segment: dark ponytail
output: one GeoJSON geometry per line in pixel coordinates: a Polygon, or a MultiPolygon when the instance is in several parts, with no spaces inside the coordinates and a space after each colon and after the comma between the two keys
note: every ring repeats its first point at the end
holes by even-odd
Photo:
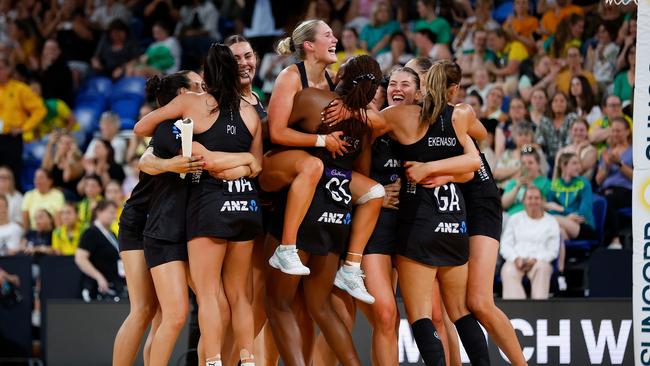
{"type": "Polygon", "coordinates": [[[166,105],[178,95],[178,90],[181,88],[190,88],[190,82],[187,75],[190,71],[188,70],[184,70],[162,77],[154,76],[147,80],[146,87],[146,92],[148,97],[157,101],[159,107],[166,105]]]}
{"type": "Polygon", "coordinates": [[[210,48],[204,66],[204,78],[207,88],[207,92],[213,96],[219,105],[210,112],[215,113],[221,109],[229,109],[239,111],[241,96],[240,86],[239,67],[229,47],[223,44],[214,43],[210,48]]]}

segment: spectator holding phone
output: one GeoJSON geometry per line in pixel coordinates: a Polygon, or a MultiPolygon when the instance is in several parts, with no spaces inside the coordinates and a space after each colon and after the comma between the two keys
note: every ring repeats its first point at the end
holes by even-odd
{"type": "Polygon", "coordinates": [[[517,177],[511,179],[505,184],[504,191],[502,198],[502,206],[510,216],[524,210],[524,198],[526,187],[533,185],[537,187],[542,193],[545,198],[550,193],[550,181],[545,175],[541,174],[540,156],[532,145],[525,145],[521,151],[521,166],[520,171],[517,177]]]}

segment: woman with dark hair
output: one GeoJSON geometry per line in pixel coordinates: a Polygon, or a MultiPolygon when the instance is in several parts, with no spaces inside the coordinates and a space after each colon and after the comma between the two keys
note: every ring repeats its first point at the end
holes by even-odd
{"type": "Polygon", "coordinates": [[[580,49],[582,45],[582,37],[584,32],[585,20],[583,15],[574,13],[562,19],[558,25],[556,33],[547,39],[544,43],[544,48],[551,57],[558,58],[566,57],[569,47],[576,47],[580,49]]]}
{"type": "MultiPolygon", "coordinates": [[[[309,276],[302,278],[306,307],[340,362],[344,365],[360,365],[349,331],[329,300],[334,283],[342,289],[340,271],[346,271],[345,266],[337,272],[339,261],[352,226],[357,224],[352,221],[351,204],[362,199],[351,187],[356,179],[365,185],[367,180],[374,183],[351,169],[363,169],[368,162],[372,132],[378,127],[377,112],[365,108],[373,99],[381,77],[379,66],[370,56],[358,56],[349,60],[338,73],[340,81],[334,93],[309,87],[296,94],[288,126],[295,125],[296,129],[312,133],[331,133],[335,131],[343,132],[349,147],[343,155],[335,156],[322,149],[311,150],[311,154],[319,159],[324,167],[324,172],[317,183],[315,192],[298,231],[297,242],[300,258],[308,263],[313,271],[309,276]],[[340,98],[347,109],[351,112],[351,116],[334,125],[322,123],[321,110],[329,105],[335,98],[340,98]]],[[[309,364],[308,355],[294,345],[302,343],[298,322],[291,309],[301,278],[285,274],[279,271],[267,272],[267,311],[279,350],[284,362],[291,365],[309,364]]],[[[275,222],[271,227],[271,234],[277,238],[280,234],[281,222],[275,222]]],[[[278,221],[284,216],[276,214],[278,221]]],[[[268,250],[276,249],[271,246],[268,250]]]]}
{"type": "MultiPolygon", "coordinates": [[[[157,297],[151,273],[147,265],[143,245],[145,227],[149,211],[149,203],[155,191],[156,182],[153,176],[167,172],[174,173],[189,173],[198,172],[203,166],[203,161],[199,156],[185,157],[178,155],[166,160],[153,154],[154,147],[149,147],[141,159],[139,180],[125,204],[120,217],[118,239],[121,260],[123,261],[129,292],[130,311],[116,335],[113,351],[114,365],[129,365],[133,363],[140,346],[140,342],[145,331],[159,310],[157,297]]],[[[155,98],[160,107],[170,102],[176,95],[188,92],[203,92],[203,81],[198,74],[190,71],[181,71],[162,78],[155,76],[147,81],[147,94],[155,98]]],[[[146,364],[150,364],[151,346],[160,322],[162,314],[158,314],[157,320],[153,323],[142,354],[146,364]]],[[[159,143],[154,141],[153,146],[159,143]]]]}
{"type": "Polygon", "coordinates": [[[97,139],[95,145],[95,157],[85,164],[86,175],[98,175],[101,179],[104,186],[111,180],[115,180],[121,183],[125,178],[124,170],[120,165],[115,162],[114,156],[115,152],[109,140],[102,139],[97,139]]]}
{"type": "Polygon", "coordinates": [[[75,262],[79,268],[91,281],[85,287],[89,292],[90,298],[94,298],[97,293],[115,295],[120,293],[125,283],[118,270],[119,255],[117,238],[110,230],[110,226],[116,216],[116,205],[110,201],[100,201],[94,209],[92,217],[92,225],[83,233],[75,255],[75,262]]]}
{"type": "Polygon", "coordinates": [[[613,94],[618,96],[623,103],[633,99],[633,93],[635,82],[636,49],[636,45],[632,45],[625,50],[625,60],[624,65],[614,79],[614,89],[613,94]]]}
{"type": "Polygon", "coordinates": [[[114,19],[109,25],[104,37],[100,42],[91,61],[91,65],[95,72],[117,79],[125,74],[127,64],[133,60],[138,56],[138,51],[137,46],[134,41],[130,39],[130,30],[127,24],[121,19],[114,19]]]}
{"type": "Polygon", "coordinates": [[[602,112],[599,106],[592,88],[587,78],[581,75],[577,75],[571,79],[570,90],[570,103],[578,116],[585,118],[590,124],[594,122],[602,116],[602,112]]]}
{"type": "MultiPolygon", "coordinates": [[[[226,45],[212,44],[206,60],[204,74],[207,92],[202,94],[188,93],[178,96],[168,104],[150,113],[138,122],[134,129],[136,134],[144,135],[151,134],[157,125],[167,120],[181,117],[194,122],[194,137],[193,152],[206,158],[206,171],[200,175],[193,175],[187,205],[187,228],[189,267],[199,307],[199,321],[207,364],[221,365],[221,350],[223,334],[222,311],[219,302],[220,284],[223,269],[223,285],[232,313],[235,339],[240,351],[242,365],[254,364],[253,348],[254,334],[253,313],[246,289],[250,269],[254,238],[261,232],[261,219],[256,188],[248,178],[254,178],[261,169],[262,142],[259,118],[254,108],[246,103],[241,103],[241,91],[238,65],[230,49],[226,45]],[[220,170],[237,167],[236,175],[232,176],[220,170]]],[[[188,295],[185,288],[176,297],[188,295]]]]}
{"type": "MultiPolygon", "coordinates": [[[[510,101],[508,111],[508,120],[502,123],[500,123],[496,130],[495,139],[495,152],[498,157],[502,156],[506,149],[512,149],[515,147],[515,143],[512,134],[513,127],[522,124],[528,124],[528,112],[523,99],[514,96],[510,101]]],[[[532,125],[534,130],[535,125],[532,125]]]]}
{"type": "Polygon", "coordinates": [[[578,116],[574,112],[567,95],[561,92],[556,92],[549,102],[549,119],[543,119],[542,122],[535,132],[535,140],[544,150],[548,163],[552,166],[555,157],[558,151],[569,143],[568,137],[569,133],[569,129],[572,123],[578,116]]]}
{"type": "Polygon", "coordinates": [[[417,57],[412,59],[405,64],[405,67],[409,68],[417,72],[420,82],[419,91],[424,92],[426,85],[425,76],[428,71],[431,67],[433,63],[432,59],[428,57],[417,57]]]}
{"type": "Polygon", "coordinates": [[[591,181],[595,170],[598,157],[597,149],[593,146],[589,140],[588,135],[590,125],[585,118],[579,117],[571,125],[569,132],[571,143],[558,151],[557,157],[565,153],[574,153],[578,159],[580,167],[579,174],[583,176],[589,181],[591,181]]]}
{"type": "Polygon", "coordinates": [[[341,41],[343,48],[343,50],[336,53],[337,58],[337,62],[331,66],[331,69],[335,74],[341,66],[343,64],[349,59],[355,56],[361,55],[368,54],[363,48],[359,47],[359,36],[356,29],[352,27],[348,27],[342,30],[341,37],[341,41]]]}
{"type": "Polygon", "coordinates": [[[27,230],[35,228],[35,218],[36,212],[40,209],[46,209],[55,219],[55,223],[59,223],[59,212],[63,207],[65,202],[63,194],[58,190],[53,187],[53,181],[51,173],[43,168],[38,168],[34,175],[34,189],[26,192],[21,204],[21,208],[23,215],[22,225],[27,230]]]}
{"type": "Polygon", "coordinates": [[[473,365],[489,365],[489,357],[484,336],[478,324],[466,306],[467,262],[469,255],[469,247],[465,214],[465,204],[462,194],[454,181],[468,181],[480,166],[480,160],[475,147],[467,132],[476,119],[470,106],[461,104],[454,107],[448,104],[455,96],[459,87],[462,72],[458,64],[445,60],[435,62],[427,74],[427,88],[423,106],[394,106],[382,111],[390,135],[399,142],[398,153],[406,168],[401,190],[397,237],[399,241],[396,262],[401,290],[409,322],[422,357],[427,365],[439,365],[444,359],[444,353],[432,321],[432,306],[436,276],[439,282],[446,311],[455,325],[473,365]]]}

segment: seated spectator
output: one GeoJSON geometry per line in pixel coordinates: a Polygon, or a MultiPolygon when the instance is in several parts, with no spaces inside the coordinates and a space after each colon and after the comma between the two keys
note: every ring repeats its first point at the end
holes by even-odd
{"type": "Polygon", "coordinates": [[[61,224],[55,228],[52,234],[52,248],[58,255],[74,255],[79,244],[82,232],[87,227],[79,222],[78,218],[76,204],[67,201],[60,213],[61,224]]]}
{"type": "Polygon", "coordinates": [[[83,226],[90,226],[92,213],[97,203],[103,199],[102,195],[103,189],[101,178],[96,175],[88,175],[81,180],[79,186],[79,190],[83,198],[78,204],[78,209],[77,209],[79,221],[83,226]]]}
{"type": "Polygon", "coordinates": [[[38,53],[38,41],[35,30],[34,30],[27,20],[16,19],[9,23],[8,31],[12,42],[12,50],[9,56],[13,65],[19,65],[28,66],[31,59],[35,57],[38,53]]]}
{"type": "Polygon", "coordinates": [[[548,299],[549,295],[550,282],[553,271],[553,261],[558,257],[560,242],[560,229],[556,220],[543,210],[543,195],[537,187],[529,186],[525,192],[524,200],[525,210],[514,215],[509,220],[501,240],[500,253],[506,261],[501,268],[501,277],[503,284],[503,299],[526,299],[526,294],[521,280],[525,274],[530,279],[531,287],[531,298],[537,300],[548,299]]]}
{"type": "Polygon", "coordinates": [[[110,77],[115,80],[125,75],[127,64],[135,59],[139,54],[137,44],[129,38],[130,32],[129,26],[119,19],[115,19],[110,24],[106,32],[100,42],[91,61],[91,65],[95,72],[110,77]]]}
{"type": "Polygon", "coordinates": [[[12,77],[13,66],[6,57],[0,53],[0,95],[2,95],[2,103],[0,103],[0,121],[4,121],[0,127],[0,165],[7,165],[12,171],[15,177],[20,177],[22,169],[23,134],[31,131],[42,121],[46,114],[46,110],[41,98],[32,91],[29,86],[20,81],[16,80],[12,77]]]}
{"type": "Polygon", "coordinates": [[[23,195],[16,189],[14,176],[11,170],[5,166],[0,166],[0,195],[4,196],[8,203],[8,213],[9,221],[23,225],[22,207],[23,195]]]}
{"type": "MultiPolygon", "coordinates": [[[[75,132],[80,130],[80,127],[76,120],[75,116],[69,106],[63,100],[54,98],[43,100],[47,113],[45,117],[33,131],[24,134],[23,139],[26,141],[38,140],[43,138],[51,133],[55,130],[61,130],[65,132],[75,132]]],[[[30,87],[34,93],[40,97],[42,96],[41,84],[36,80],[30,80],[30,87]]]]}
{"type": "Polygon", "coordinates": [[[521,66],[521,76],[518,85],[518,91],[524,101],[530,101],[532,96],[533,91],[538,90],[546,91],[555,81],[560,69],[559,65],[555,62],[547,55],[540,55],[533,60],[529,59],[523,62],[521,66]]]}
{"type": "Polygon", "coordinates": [[[556,90],[568,95],[570,87],[570,81],[575,76],[583,76],[588,80],[595,94],[598,92],[598,86],[594,77],[591,72],[583,68],[583,58],[578,47],[573,45],[568,47],[566,54],[565,68],[559,72],[556,78],[556,90]]]}
{"type": "Polygon", "coordinates": [[[336,53],[337,58],[338,62],[331,66],[331,70],[335,73],[337,72],[341,65],[345,63],[348,59],[358,55],[363,55],[368,53],[364,49],[359,47],[359,37],[357,31],[353,28],[345,28],[342,33],[341,41],[343,48],[343,50],[336,53]]]}
{"type": "Polygon", "coordinates": [[[390,51],[390,46],[389,44],[392,34],[401,30],[399,23],[393,19],[390,6],[387,2],[381,0],[374,3],[371,20],[362,30],[360,36],[361,44],[362,48],[366,50],[371,54],[376,56],[382,53],[390,51]]]}
{"type": "Polygon", "coordinates": [[[543,46],[546,53],[555,58],[559,58],[565,55],[570,47],[577,47],[579,50],[582,46],[582,39],[584,32],[585,20],[583,16],[578,14],[572,14],[565,19],[561,21],[558,27],[557,32],[550,37],[544,42],[543,46]]]}
{"type": "Polygon", "coordinates": [[[53,216],[45,209],[37,209],[35,216],[35,227],[27,231],[24,242],[23,251],[27,254],[33,255],[42,254],[53,254],[54,252],[52,248],[52,235],[55,225],[53,216]]]}
{"type": "Polygon", "coordinates": [[[266,100],[269,100],[274,87],[275,81],[282,70],[293,62],[291,57],[284,55],[279,55],[275,52],[264,54],[259,70],[259,76],[263,83],[262,88],[266,100]]]}
{"type": "Polygon", "coordinates": [[[97,292],[103,294],[114,293],[120,293],[125,283],[118,270],[119,252],[117,238],[110,230],[110,226],[116,215],[116,205],[109,201],[100,201],[94,211],[92,225],[82,234],[79,245],[75,254],[75,261],[80,270],[89,278],[83,287],[90,292],[90,298],[94,298],[97,292]]]}
{"type": "MultiPolygon", "coordinates": [[[[580,166],[579,174],[590,182],[594,174],[598,157],[597,150],[588,140],[588,133],[589,123],[583,118],[577,118],[571,125],[569,134],[571,143],[558,151],[557,156],[570,153],[575,155],[580,166]]],[[[554,178],[558,178],[556,175],[554,178]]]]}
{"type": "Polygon", "coordinates": [[[503,81],[506,83],[505,88],[506,95],[511,95],[516,91],[518,82],[520,63],[528,59],[529,54],[524,44],[518,41],[510,39],[503,29],[499,29],[488,32],[488,47],[496,56],[495,61],[488,61],[486,65],[487,70],[497,78],[497,81],[503,81]]]}
{"type": "Polygon", "coordinates": [[[497,159],[496,154],[494,149],[496,129],[499,121],[492,119],[482,119],[481,122],[487,130],[487,137],[481,141],[480,141],[479,145],[481,153],[484,155],[486,160],[491,168],[496,168],[497,164],[497,159]]]}
{"type": "Polygon", "coordinates": [[[487,32],[483,29],[477,29],[473,32],[472,41],[472,48],[459,52],[458,48],[456,54],[457,62],[463,71],[463,77],[471,77],[473,73],[481,69],[485,69],[485,63],[490,60],[494,60],[496,57],[492,51],[487,48],[487,32]]]}
{"type": "Polygon", "coordinates": [[[74,137],[67,133],[62,133],[55,131],[49,137],[48,142],[42,162],[41,167],[46,170],[50,171],[53,179],[54,186],[60,189],[69,200],[77,200],[76,188],[84,172],[82,161],[82,157],[75,140],[74,137]]]}
{"type": "Polygon", "coordinates": [[[606,146],[606,142],[609,138],[611,133],[611,121],[618,117],[623,117],[632,128],[632,119],[626,115],[623,114],[622,103],[619,97],[613,94],[611,95],[606,95],[603,99],[602,108],[604,112],[604,116],[591,124],[589,132],[589,140],[598,147],[599,154],[606,146]]]}
{"type": "Polygon", "coordinates": [[[27,191],[22,202],[23,220],[23,226],[27,229],[36,229],[36,224],[35,220],[38,209],[44,209],[55,218],[55,222],[58,222],[58,215],[65,202],[63,194],[58,190],[53,188],[53,180],[50,172],[42,168],[36,170],[34,177],[34,190],[27,191]]]}
{"type": "Polygon", "coordinates": [[[84,165],[85,175],[96,175],[100,177],[103,185],[107,184],[111,180],[116,180],[119,182],[123,182],[125,175],[122,166],[118,164],[114,161],[114,150],[110,143],[106,140],[98,139],[95,145],[95,157],[92,159],[84,159],[84,165]]]}
{"type": "Polygon", "coordinates": [[[561,153],[558,158],[555,171],[555,177],[551,183],[551,188],[547,200],[546,208],[556,219],[560,227],[562,240],[591,240],[597,238],[593,213],[592,188],[590,182],[585,177],[581,176],[581,167],[579,158],[574,153],[561,153]]]}
{"type": "Polygon", "coordinates": [[[472,75],[472,85],[467,89],[467,93],[470,94],[474,91],[478,93],[483,100],[487,100],[488,94],[494,85],[490,80],[489,74],[485,68],[478,68],[480,69],[475,69],[472,75]]]}
{"type": "Polygon", "coordinates": [[[611,131],[608,148],[603,151],[596,176],[596,181],[600,188],[600,192],[605,196],[608,204],[605,225],[605,233],[604,244],[613,249],[621,249],[621,243],[619,235],[621,227],[619,219],[618,209],[631,207],[632,201],[633,153],[631,143],[631,127],[624,118],[617,117],[612,120],[611,131]]]}
{"type": "Polygon", "coordinates": [[[131,15],[129,9],[121,1],[113,0],[107,0],[100,3],[101,5],[92,10],[92,14],[90,16],[90,22],[95,25],[98,29],[103,30],[110,29],[110,24],[115,20],[120,20],[126,24],[130,21],[131,15]]]}
{"type": "MultiPolygon", "coordinates": [[[[125,161],[130,161],[135,157],[139,158],[146,150],[151,139],[150,137],[140,137],[134,134],[129,138],[127,149],[125,161]]],[[[139,119],[149,113],[154,109],[150,103],[151,102],[146,102],[140,107],[139,114],[139,119]]]]}
{"type": "Polygon", "coordinates": [[[149,45],[143,55],[139,57],[138,64],[127,68],[127,74],[141,76],[147,78],[156,75],[173,73],[180,70],[182,49],[180,43],[173,35],[173,25],[158,20],[153,26],[152,33],[155,42],[149,45]]]}
{"type": "Polygon", "coordinates": [[[537,18],[529,14],[529,2],[526,0],[514,0],[513,13],[506,20],[503,25],[503,27],[510,38],[520,42],[526,46],[528,50],[535,50],[535,42],[533,36],[537,31],[539,27],[539,22],[537,18]]]}
{"type": "Polygon", "coordinates": [[[125,199],[122,193],[120,184],[116,181],[111,181],[106,185],[105,192],[105,198],[110,201],[116,204],[116,215],[115,219],[111,225],[111,230],[117,237],[119,229],[119,219],[121,214],[124,207],[125,199]]]}
{"type": "Polygon", "coordinates": [[[588,80],[584,76],[578,75],[580,76],[575,76],[571,79],[570,96],[570,102],[579,117],[584,117],[590,125],[602,116],[602,111],[599,106],[594,93],[588,80]]]}
{"type": "Polygon", "coordinates": [[[539,188],[546,198],[550,190],[550,180],[542,172],[540,163],[542,160],[536,149],[532,145],[527,145],[522,150],[520,154],[520,163],[513,178],[506,182],[504,186],[504,192],[502,196],[502,206],[509,216],[524,210],[523,201],[525,188],[531,184],[539,188]]]}
{"type": "MultiPolygon", "coordinates": [[[[492,18],[492,1],[488,0],[477,0],[474,15],[466,19],[457,35],[454,39],[453,44],[453,49],[458,50],[464,53],[478,49],[477,39],[475,36],[476,32],[484,32],[498,29],[502,26],[492,18]]],[[[487,39],[487,33],[485,38],[483,41],[487,39]]]]}
{"type": "Polygon", "coordinates": [[[114,159],[117,164],[122,164],[124,161],[128,145],[125,139],[118,135],[119,133],[121,124],[120,117],[116,114],[112,112],[104,112],[101,116],[99,124],[100,126],[100,136],[93,138],[88,146],[84,155],[84,158],[89,159],[95,159],[95,146],[98,140],[110,141],[110,145],[112,146],[114,153],[114,159]]]}
{"type": "Polygon", "coordinates": [[[499,85],[494,85],[490,90],[487,95],[486,102],[481,115],[479,116],[482,118],[486,118],[495,119],[503,123],[508,118],[507,114],[503,112],[501,108],[505,94],[503,88],[499,85]]]}
{"type": "Polygon", "coordinates": [[[437,16],[436,6],[436,2],[432,0],[417,0],[416,4],[418,13],[420,19],[416,20],[413,26],[413,31],[416,32],[423,29],[428,29],[435,35],[436,43],[442,45],[448,46],[450,44],[452,32],[449,22],[445,18],[437,16]]]}
{"type": "Polygon", "coordinates": [[[9,201],[5,195],[0,194],[0,256],[13,255],[17,253],[21,248],[21,242],[23,235],[23,227],[17,223],[10,220],[9,211],[9,201]]]}
{"type": "Polygon", "coordinates": [[[393,68],[404,66],[407,62],[413,58],[413,56],[410,51],[405,34],[401,32],[397,32],[392,35],[390,43],[390,52],[383,53],[377,56],[376,59],[379,64],[383,74],[386,75],[390,74],[393,68]]]}
{"type": "Polygon", "coordinates": [[[423,28],[416,31],[413,36],[413,42],[417,50],[417,57],[428,57],[435,61],[441,59],[449,59],[451,55],[447,45],[437,42],[436,35],[427,28],[423,28]]]}
{"type": "Polygon", "coordinates": [[[530,99],[530,107],[529,114],[531,122],[535,125],[535,131],[537,131],[542,123],[542,119],[548,119],[547,115],[548,103],[548,98],[546,93],[544,89],[536,89],[532,91],[530,99]]]}
{"type": "Polygon", "coordinates": [[[130,196],[133,189],[137,184],[139,180],[139,175],[140,171],[138,166],[139,158],[134,156],[129,162],[129,169],[126,171],[128,172],[123,182],[121,187],[123,195],[127,200],[130,196]]]}
{"type": "Polygon", "coordinates": [[[616,26],[613,22],[599,24],[595,38],[596,42],[592,43],[587,50],[587,59],[585,68],[592,72],[599,86],[599,90],[606,90],[611,83],[615,75],[616,67],[616,61],[619,51],[619,46],[615,43],[616,33],[616,26]]]}
{"type": "Polygon", "coordinates": [[[527,111],[524,103],[521,98],[511,98],[508,111],[508,120],[498,125],[497,128],[495,138],[495,152],[497,156],[501,157],[506,149],[514,149],[516,145],[512,135],[512,129],[519,124],[526,124],[535,130],[535,125],[532,125],[528,120],[527,111]]]}
{"type": "Polygon", "coordinates": [[[552,5],[550,9],[545,12],[541,19],[539,32],[545,39],[550,36],[556,33],[559,23],[571,14],[576,14],[583,15],[584,13],[583,9],[579,6],[573,5],[571,0],[556,0],[554,6],[552,5]]]}
{"type": "Polygon", "coordinates": [[[554,158],[558,151],[569,143],[569,129],[573,121],[578,117],[571,108],[568,97],[563,93],[557,92],[550,101],[550,119],[543,119],[535,134],[535,140],[543,149],[551,165],[554,163],[554,158]]]}
{"type": "MultiPolygon", "coordinates": [[[[481,111],[483,107],[483,99],[479,93],[475,90],[470,91],[472,92],[468,92],[464,102],[465,103],[469,104],[472,108],[473,109],[476,116],[480,116],[481,115],[481,111]]],[[[494,120],[495,121],[496,121],[498,125],[498,121],[494,120]]]]}
{"type": "Polygon", "coordinates": [[[623,103],[631,101],[633,98],[633,93],[635,82],[636,47],[635,45],[631,45],[626,51],[625,58],[626,62],[621,71],[615,76],[613,94],[619,97],[623,103]]]}
{"type": "MultiPolygon", "coordinates": [[[[635,12],[631,13],[628,13],[619,29],[618,34],[616,40],[617,45],[622,46],[634,44],[636,43],[637,29],[637,20],[638,14],[635,12]]],[[[611,6],[612,10],[617,11],[619,16],[615,19],[620,20],[620,10],[615,6],[611,6]]]]}
{"type": "Polygon", "coordinates": [[[33,65],[42,89],[41,95],[45,100],[52,99],[59,99],[66,103],[67,106],[72,106],[74,95],[73,86],[74,88],[72,73],[66,61],[62,55],[61,49],[57,40],[53,38],[47,40],[43,46],[40,61],[37,65],[33,65]]]}

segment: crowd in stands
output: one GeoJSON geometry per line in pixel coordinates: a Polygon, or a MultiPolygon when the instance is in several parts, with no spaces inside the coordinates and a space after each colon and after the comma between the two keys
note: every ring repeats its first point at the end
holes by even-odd
{"type": "Polygon", "coordinates": [[[254,85],[262,100],[268,100],[276,76],[294,60],[272,53],[273,41],[304,18],[321,18],[331,25],[339,40],[336,69],[350,56],[368,54],[376,58],[385,74],[415,57],[454,58],[463,69],[461,100],[471,105],[491,135],[481,143],[502,193],[506,221],[502,246],[504,297],[520,298],[523,290],[511,284],[527,273],[533,283],[533,298],[548,297],[548,279],[554,265],[563,271],[565,250],[571,250],[570,240],[594,240],[601,247],[620,248],[625,242],[625,228],[629,226],[633,166],[631,145],[637,21],[634,4],[624,7],[597,0],[477,0],[319,0],[292,2],[285,0],[234,1],[188,0],[88,0],[32,1],[0,0],[0,247],[0,254],[35,253],[78,255],[78,266],[87,266],[94,249],[92,236],[113,243],[118,219],[109,220],[105,212],[118,214],[138,178],[137,160],[147,144],[129,132],[139,115],[154,108],[144,95],[144,78],[185,69],[198,70],[210,44],[236,32],[248,37],[262,60],[254,85]],[[593,203],[600,196],[606,201],[605,224],[594,217],[593,203]]]}

